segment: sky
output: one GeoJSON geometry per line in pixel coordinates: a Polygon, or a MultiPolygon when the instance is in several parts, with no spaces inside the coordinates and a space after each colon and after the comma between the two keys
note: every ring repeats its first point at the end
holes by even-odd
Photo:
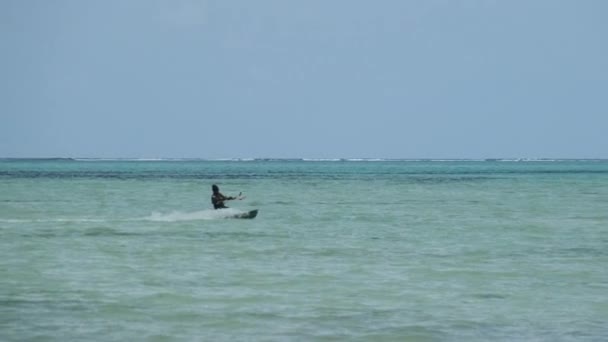
{"type": "Polygon", "coordinates": [[[0,157],[175,158],[608,158],[608,0],[255,0],[0,0],[0,157]]]}

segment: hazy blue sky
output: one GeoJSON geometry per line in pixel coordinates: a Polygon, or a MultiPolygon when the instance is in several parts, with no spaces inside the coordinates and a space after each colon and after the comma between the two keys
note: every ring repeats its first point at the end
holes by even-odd
{"type": "Polygon", "coordinates": [[[608,0],[380,0],[376,1],[330,0],[202,0],[198,1],[176,0],[0,0],[0,157],[200,157],[204,158],[285,157],[327,158],[334,157],[439,158],[529,157],[608,158],[608,0]]]}

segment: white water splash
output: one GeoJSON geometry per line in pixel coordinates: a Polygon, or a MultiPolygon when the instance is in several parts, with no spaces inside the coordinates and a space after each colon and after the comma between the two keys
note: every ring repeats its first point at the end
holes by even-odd
{"type": "Polygon", "coordinates": [[[243,213],[243,211],[231,208],[216,210],[206,210],[191,212],[185,212],[175,211],[168,213],[162,213],[154,212],[148,217],[144,220],[159,222],[173,222],[182,221],[205,220],[210,220],[230,218],[243,213]]]}

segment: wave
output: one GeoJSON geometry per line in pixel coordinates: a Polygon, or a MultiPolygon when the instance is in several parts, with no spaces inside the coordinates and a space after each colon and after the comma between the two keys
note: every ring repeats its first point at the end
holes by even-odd
{"type": "Polygon", "coordinates": [[[120,162],[133,161],[163,161],[167,159],[159,158],[75,158],[74,160],[78,161],[89,162],[103,162],[116,161],[120,162]]]}

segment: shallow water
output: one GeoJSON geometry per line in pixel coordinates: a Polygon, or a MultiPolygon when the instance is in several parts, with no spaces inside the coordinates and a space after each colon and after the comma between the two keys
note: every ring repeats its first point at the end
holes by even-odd
{"type": "Polygon", "coordinates": [[[483,341],[494,340],[600,341],[608,337],[608,161],[304,161],[300,160],[196,161],[0,160],[0,340],[315,340],[483,341]],[[225,212],[210,210],[210,186],[216,182],[230,196],[243,191],[247,199],[228,203],[232,208],[225,212]],[[225,215],[260,208],[259,216],[252,220],[224,219],[225,215]]]}

